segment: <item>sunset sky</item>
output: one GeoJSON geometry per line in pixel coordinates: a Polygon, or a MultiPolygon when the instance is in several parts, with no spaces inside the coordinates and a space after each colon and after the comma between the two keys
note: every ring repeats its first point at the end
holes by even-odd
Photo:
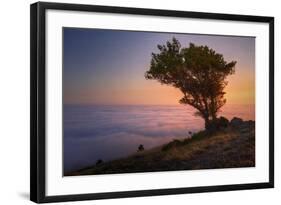
{"type": "Polygon", "coordinates": [[[187,47],[191,42],[197,45],[207,45],[219,53],[223,54],[226,61],[237,61],[235,74],[227,78],[229,83],[226,89],[226,98],[228,104],[254,104],[255,100],[255,38],[251,37],[218,36],[204,35],[179,34],[163,33],[141,32],[90,29],[84,29],[64,28],[63,54],[64,98],[64,104],[122,104],[127,105],[131,104],[164,105],[176,105],[182,96],[180,91],[170,86],[162,85],[158,82],[154,80],[146,80],[144,74],[149,68],[152,52],[158,52],[157,45],[162,44],[174,37],[178,39],[183,47],[187,47]]]}

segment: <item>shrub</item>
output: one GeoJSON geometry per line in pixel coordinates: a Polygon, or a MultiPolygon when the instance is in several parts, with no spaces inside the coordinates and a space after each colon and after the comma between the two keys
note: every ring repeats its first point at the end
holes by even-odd
{"type": "Polygon", "coordinates": [[[229,120],[226,118],[221,116],[221,117],[211,121],[207,127],[208,132],[210,133],[218,131],[224,128],[228,127],[229,123],[229,120]]]}
{"type": "Polygon", "coordinates": [[[138,152],[144,151],[144,147],[141,143],[138,148],[138,152]]]}
{"type": "Polygon", "coordinates": [[[240,118],[235,117],[231,120],[230,125],[234,127],[239,127],[243,122],[244,121],[240,118]]]}
{"type": "Polygon", "coordinates": [[[205,137],[207,136],[207,135],[206,131],[200,131],[198,132],[193,134],[191,138],[185,138],[185,139],[181,141],[182,140],[175,139],[172,141],[166,144],[162,147],[162,151],[166,151],[174,147],[177,147],[186,145],[191,142],[195,141],[200,140],[205,137]]]}
{"type": "Polygon", "coordinates": [[[226,118],[222,116],[219,118],[219,124],[218,122],[220,129],[221,127],[224,128],[228,127],[229,123],[229,120],[226,118]]]}
{"type": "Polygon", "coordinates": [[[96,166],[102,164],[103,162],[103,160],[102,159],[98,159],[96,162],[96,166]]]}
{"type": "Polygon", "coordinates": [[[172,148],[173,147],[180,146],[182,142],[179,140],[176,139],[166,144],[162,147],[162,151],[166,151],[172,148]]]}
{"type": "Polygon", "coordinates": [[[198,132],[193,134],[191,139],[192,141],[199,140],[207,136],[207,135],[206,131],[202,130],[204,131],[200,131],[198,132]]]}

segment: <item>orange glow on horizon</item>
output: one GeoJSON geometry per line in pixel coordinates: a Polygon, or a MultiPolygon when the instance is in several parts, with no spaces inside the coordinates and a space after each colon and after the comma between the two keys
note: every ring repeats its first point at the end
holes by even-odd
{"type": "MultiPolygon", "coordinates": [[[[119,88],[108,90],[101,92],[97,90],[84,90],[76,100],[80,100],[72,103],[77,104],[83,104],[83,102],[94,102],[89,104],[101,104],[134,105],[179,105],[179,101],[183,96],[181,92],[177,89],[171,86],[166,85],[162,85],[155,81],[149,81],[146,85],[133,88],[119,88]]],[[[255,104],[255,84],[254,77],[250,74],[245,74],[237,76],[234,75],[228,78],[228,84],[225,89],[226,92],[225,97],[227,100],[227,104],[255,104]]]]}

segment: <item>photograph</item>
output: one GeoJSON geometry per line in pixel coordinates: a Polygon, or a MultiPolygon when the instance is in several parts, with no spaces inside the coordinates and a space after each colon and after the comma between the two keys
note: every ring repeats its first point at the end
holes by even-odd
{"type": "Polygon", "coordinates": [[[229,168],[255,167],[255,37],[249,36],[208,35],[204,34],[157,32],[63,27],[63,34],[63,176],[134,173],[141,172],[153,172],[229,168]]]}
{"type": "Polygon", "coordinates": [[[253,15],[249,12],[235,14],[222,11],[212,13],[196,10],[192,11],[169,8],[131,7],[67,3],[37,2],[30,5],[30,200],[37,203],[76,201],[186,194],[212,192],[274,188],[274,16],[253,15]]]}

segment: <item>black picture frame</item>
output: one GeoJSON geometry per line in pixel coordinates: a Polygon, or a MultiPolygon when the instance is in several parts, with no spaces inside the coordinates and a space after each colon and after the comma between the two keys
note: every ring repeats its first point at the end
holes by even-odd
{"type": "Polygon", "coordinates": [[[274,18],[262,16],[236,15],[209,13],[151,9],[116,7],[89,5],[39,2],[31,5],[30,10],[30,111],[30,199],[35,202],[40,203],[85,200],[90,200],[116,198],[162,195],[222,191],[268,188],[274,188],[274,18]],[[203,19],[256,22],[261,22],[269,24],[269,116],[269,181],[261,183],[237,184],[214,186],[175,188],[151,190],[129,191],[100,193],[78,194],[72,195],[46,196],[46,172],[46,157],[45,153],[46,139],[45,133],[46,133],[45,121],[46,111],[46,85],[45,76],[46,72],[45,63],[45,39],[46,11],[48,9],[76,11],[129,14],[188,18],[203,19]]]}

